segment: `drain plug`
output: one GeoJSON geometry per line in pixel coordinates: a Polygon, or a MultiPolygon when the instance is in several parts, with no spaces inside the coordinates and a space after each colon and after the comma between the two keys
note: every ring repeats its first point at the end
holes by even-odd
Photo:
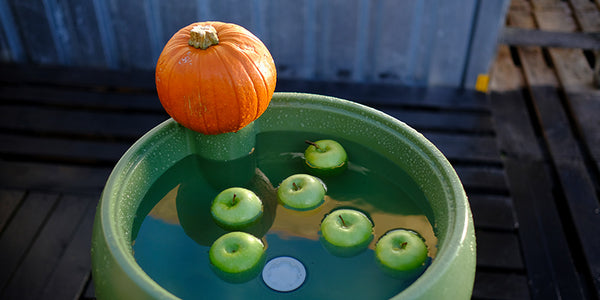
{"type": "Polygon", "coordinates": [[[300,287],[304,282],[306,278],[306,270],[303,264],[295,258],[286,256],[272,258],[263,268],[262,275],[263,280],[267,286],[276,291],[283,292],[290,292],[300,287]]]}

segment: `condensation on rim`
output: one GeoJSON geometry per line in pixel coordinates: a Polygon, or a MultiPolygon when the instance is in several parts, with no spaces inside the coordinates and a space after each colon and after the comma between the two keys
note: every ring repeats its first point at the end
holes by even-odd
{"type": "Polygon", "coordinates": [[[295,258],[286,256],[282,256],[271,259],[263,268],[262,275],[263,280],[267,286],[276,291],[283,292],[290,292],[295,290],[303,284],[306,278],[306,270],[303,264],[295,258]]]}

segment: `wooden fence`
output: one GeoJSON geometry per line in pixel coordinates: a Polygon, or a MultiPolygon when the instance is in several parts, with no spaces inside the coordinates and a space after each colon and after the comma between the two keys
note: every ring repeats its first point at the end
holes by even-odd
{"type": "Polygon", "coordinates": [[[275,60],[280,77],[334,81],[371,82],[415,85],[474,86],[478,75],[487,73],[496,50],[497,39],[504,23],[509,0],[241,0],[36,0],[0,0],[0,60],[6,62],[118,69],[153,69],[158,56],[167,40],[181,27],[200,20],[216,20],[240,24],[256,34],[269,48],[275,60]]]}

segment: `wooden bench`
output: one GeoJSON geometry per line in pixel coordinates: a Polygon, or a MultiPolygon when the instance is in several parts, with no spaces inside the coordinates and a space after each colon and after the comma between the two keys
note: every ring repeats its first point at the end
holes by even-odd
{"type": "MultiPolygon", "coordinates": [[[[88,298],[93,296],[90,280],[89,250],[90,230],[98,197],[112,167],[128,147],[144,133],[167,118],[155,94],[152,73],[130,73],[54,68],[32,68],[4,65],[0,77],[0,152],[1,212],[0,256],[4,265],[0,271],[1,297],[22,299],[67,294],[71,297],[88,298]]],[[[318,93],[346,98],[377,108],[409,124],[424,134],[440,148],[453,164],[462,180],[472,202],[479,241],[478,271],[475,295],[486,297],[505,290],[514,295],[526,295],[528,291],[513,209],[498,147],[488,99],[485,94],[442,88],[432,89],[379,85],[366,85],[280,80],[276,90],[318,93]]]]}

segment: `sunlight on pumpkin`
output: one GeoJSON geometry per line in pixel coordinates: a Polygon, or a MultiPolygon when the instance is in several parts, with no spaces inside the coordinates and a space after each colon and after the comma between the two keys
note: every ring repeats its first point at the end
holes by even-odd
{"type": "Polygon", "coordinates": [[[262,115],[269,105],[275,89],[277,73],[273,59],[269,51],[263,43],[249,31],[236,24],[217,22],[200,22],[191,24],[181,29],[168,41],[159,57],[156,68],[156,83],[159,99],[166,112],[176,121],[189,129],[205,134],[216,134],[239,131],[262,115]]]}

